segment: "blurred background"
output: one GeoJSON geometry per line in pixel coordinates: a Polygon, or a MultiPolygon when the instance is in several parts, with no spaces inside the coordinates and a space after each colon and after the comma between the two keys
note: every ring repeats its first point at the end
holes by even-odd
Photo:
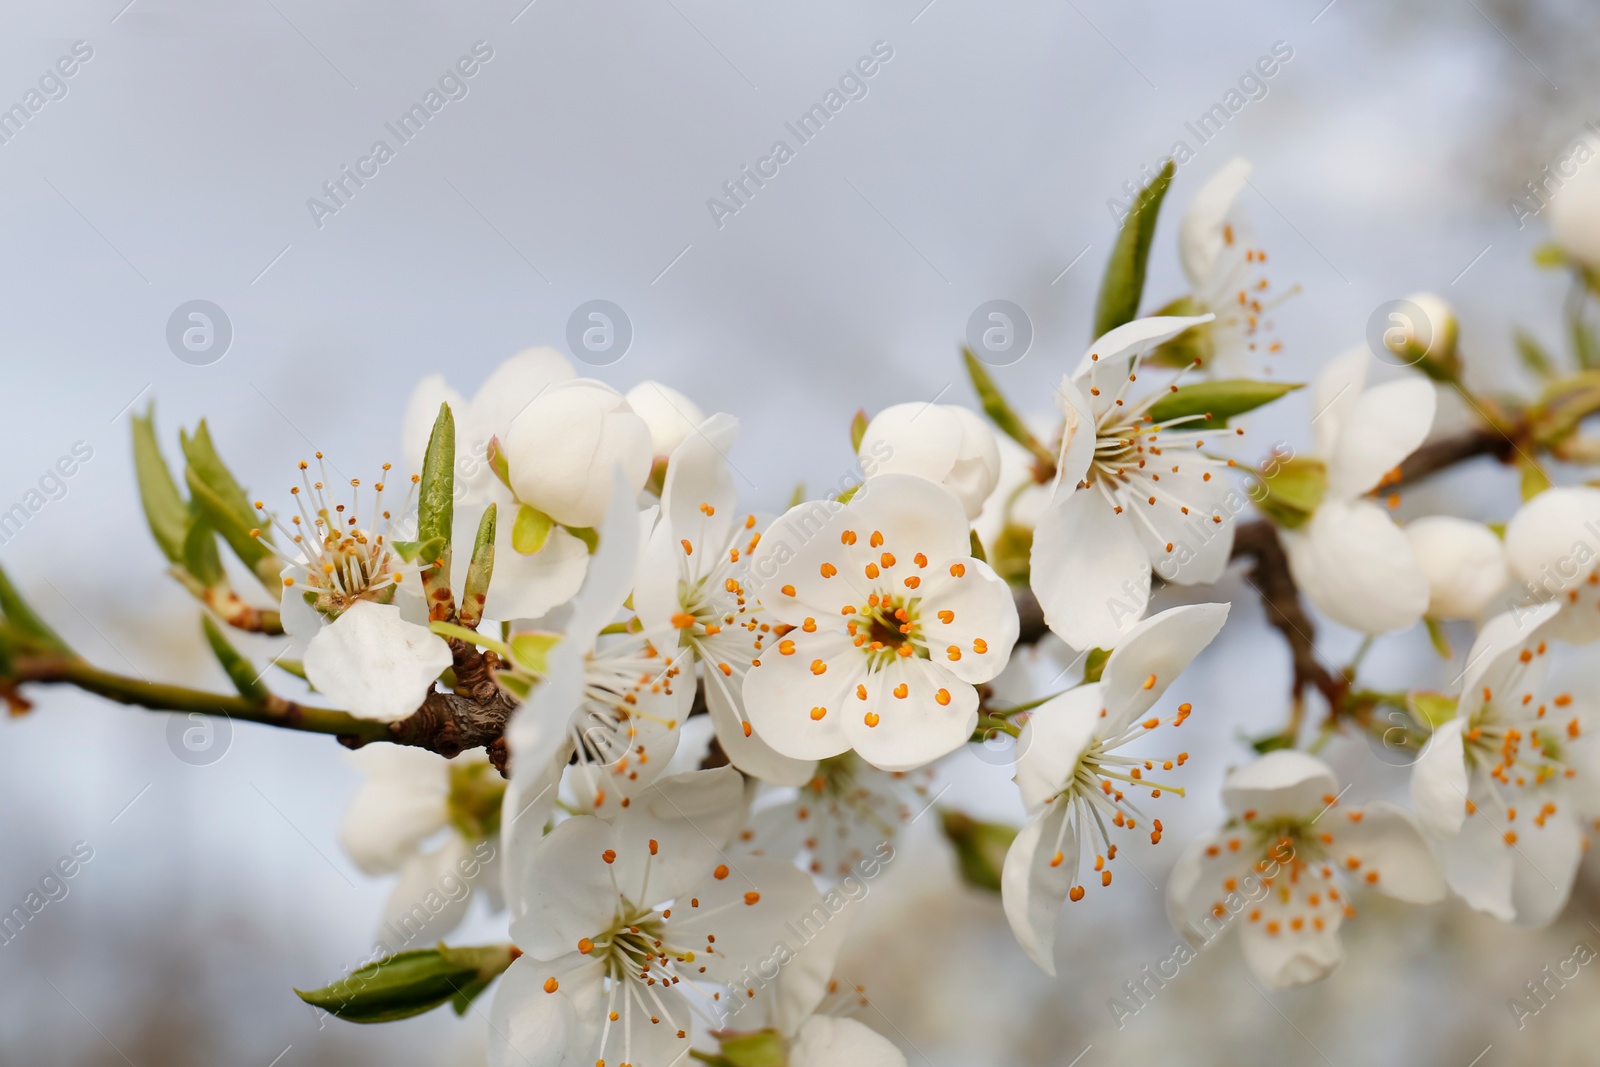
{"type": "MultiPolygon", "coordinates": [[[[60,456],[90,451],[65,488],[0,545],[0,564],[85,656],[122,673],[227,686],[203,647],[194,602],[167,578],[137,508],[127,414],[154,401],[166,445],[201,417],[255,496],[285,495],[297,460],[319,448],[352,477],[399,458],[399,418],[414,382],[438,371],[469,396],[497,361],[530,343],[564,346],[569,316],[595,298],[623,308],[633,337],[621,360],[586,372],[622,388],[654,378],[744,420],[735,459],[752,506],[779,507],[798,480],[831,487],[852,464],[846,427],[853,412],[913,399],[971,400],[956,354],[973,309],[997,297],[1023,306],[1036,331],[1028,357],[995,375],[1013,398],[1039,398],[1081,352],[1114,224],[1108,203],[1183,140],[1191,147],[1157,236],[1147,306],[1181,294],[1174,220],[1202,179],[1236,154],[1257,165],[1248,201],[1275,283],[1304,290],[1274,315],[1286,348],[1273,373],[1299,381],[1360,338],[1373,308],[1422,288],[1442,293],[1458,308],[1471,375],[1486,387],[1523,388],[1511,352],[1515,324],[1557,345],[1564,280],[1529,263],[1547,234],[1537,218],[1521,227],[1506,203],[1600,113],[1592,51],[1600,10],[1581,0],[1210,0],[1202,4],[834,0],[782,5],[701,0],[389,2],[69,0],[0,8],[0,107],[23,101],[64,55],[80,62],[0,144],[0,354],[5,370],[0,512],[22,500],[60,456]],[[844,109],[731,216],[707,207],[739,175],[874,47],[892,54],[844,109]],[[373,175],[335,200],[322,187],[340,178],[476,45],[477,73],[373,175]],[[192,363],[168,345],[168,319],[193,299],[221,308],[232,338],[192,363]],[[1203,146],[1187,129],[1276,46],[1293,54],[1203,146]]],[[[365,958],[388,883],[362,877],[338,848],[336,827],[359,779],[331,740],[238,725],[203,766],[176,758],[167,717],[38,689],[33,713],[0,725],[0,904],[9,909],[81,841],[94,855],[19,937],[0,946],[0,1063],[96,1065],[479,1064],[484,1021],[441,1013],[373,1029],[319,1019],[290,992],[326,983],[365,958]]],[[[1298,1063],[1443,1065],[1593,1062],[1600,1026],[1589,967],[1520,1030],[1506,1001],[1584,942],[1600,947],[1593,870],[1585,870],[1565,918],[1547,931],[1512,930],[1457,906],[1400,910],[1369,899],[1344,937],[1349,961],[1326,983],[1284,994],[1262,991],[1225,938],[1119,1028],[1105,1002],[1176,944],[1157,889],[1183,841],[1216,822],[1221,775],[1246,753],[1237,738],[1282,722],[1288,655],[1239,580],[1233,624],[1179,688],[1196,707],[1190,802],[1166,812],[1168,846],[1127,853],[1148,881],[1125,875],[1064,919],[1053,984],[1013,945],[996,899],[962,887],[929,818],[873,889],[842,970],[874,999],[861,1018],[900,1044],[913,1064],[1298,1063]]],[[[1407,496],[1414,514],[1450,499],[1459,512],[1499,521],[1516,505],[1514,476],[1479,465],[1407,496]]],[[[949,760],[946,802],[990,818],[1018,819],[1007,770],[965,753],[949,760]]],[[[1356,797],[1402,793],[1407,772],[1355,740],[1327,750],[1356,797]]],[[[1378,679],[1450,674],[1416,633],[1387,640],[1369,661],[1378,679]]],[[[1255,448],[1306,443],[1304,399],[1292,398],[1251,426],[1255,448]]],[[[502,940],[504,927],[481,911],[455,941],[502,940]]],[[[1327,624],[1319,641],[1330,662],[1348,657],[1355,639],[1327,624]]]]}

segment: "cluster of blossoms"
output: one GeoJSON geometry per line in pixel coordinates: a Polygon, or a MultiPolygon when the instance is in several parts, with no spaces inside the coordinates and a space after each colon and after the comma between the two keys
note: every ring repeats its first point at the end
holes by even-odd
{"type": "MultiPolygon", "coordinates": [[[[1566,903],[1600,799],[1592,692],[1558,682],[1571,649],[1600,639],[1600,488],[1554,485],[1532,452],[1583,459],[1578,392],[1554,380],[1537,409],[1495,403],[1475,452],[1520,458],[1524,500],[1497,525],[1441,514],[1396,521],[1400,488],[1434,437],[1441,390],[1465,395],[1453,317],[1438,298],[1413,298],[1429,319],[1329,361],[1310,389],[1304,447],[1257,467],[1241,460],[1249,412],[1291,393],[1269,316],[1279,297],[1240,204],[1249,166],[1235,160],[1199,190],[1181,224],[1180,255],[1192,292],[1137,318],[1143,274],[1109,271],[1100,309],[1121,307],[1059,383],[1052,418],[1018,416],[977,361],[967,360],[986,415],[938,403],[898,403],[851,427],[862,476],[844,492],[764,515],[739,498],[730,461],[740,424],[652,381],[621,394],[544,348],[512,356],[466,401],[437,376],[417,386],[402,433],[410,496],[387,511],[384,483],[346,495],[321,464],[302,463],[287,519],[257,501],[258,573],[278,574],[281,623],[316,693],[411,744],[491,721],[488,738],[421,751],[378,744],[354,754],[367,779],[347,817],[342,840],[363,871],[400,874],[379,932],[392,951],[423,949],[453,931],[476,896],[509,913],[510,945],[466,1001],[497,975],[489,1037],[493,1067],[682,1063],[891,1066],[906,1060],[888,1038],[846,1015],[871,999],[837,970],[864,886],[890,864],[954,753],[1002,734],[1013,738],[1016,828],[984,824],[1009,846],[988,860],[944,820],[968,880],[997,891],[1021,950],[1052,975],[1059,927],[1077,901],[1112,884],[1120,848],[1162,841],[1174,799],[1201,787],[1181,737],[1229,732],[1218,708],[1195,707],[1172,688],[1229,621],[1229,606],[1202,595],[1243,559],[1282,572],[1260,590],[1294,631],[1299,599],[1364,640],[1352,664],[1331,670],[1297,646],[1289,727],[1253,741],[1219,780],[1226,823],[1178,846],[1165,888],[1171,922],[1195,941],[1235,924],[1246,964],[1272,987],[1320,981],[1344,958],[1338,932],[1368,889],[1418,906],[1454,897],[1503,921],[1550,923],[1566,903]],[[1410,808],[1381,798],[1352,803],[1317,750],[1354,733],[1412,759],[1410,808]],[[1450,666],[1447,692],[1374,690],[1359,673],[1370,641],[1421,625],[1450,666]],[[1021,654],[1036,645],[1074,664],[1041,685],[1046,657],[1021,654]],[[1302,729],[1311,700],[1327,704],[1322,730],[1302,729]]],[[[1163,183],[1138,210],[1158,210],[1163,183]]]]}

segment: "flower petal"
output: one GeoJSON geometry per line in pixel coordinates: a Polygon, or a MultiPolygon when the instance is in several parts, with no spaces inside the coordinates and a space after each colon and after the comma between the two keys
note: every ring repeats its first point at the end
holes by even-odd
{"type": "Polygon", "coordinates": [[[594,936],[610,927],[618,901],[619,886],[624,893],[639,888],[623,881],[603,857],[609,852],[616,853],[620,863],[619,833],[610,823],[592,816],[576,816],[559,823],[533,847],[526,869],[535,873],[512,886],[510,936],[519,949],[538,960],[554,960],[574,952],[581,938],[594,936]]]}
{"type": "Polygon", "coordinates": [[[599,476],[619,467],[628,486],[636,491],[644,485],[653,462],[648,426],[630,410],[621,395],[603,383],[586,378],[551,385],[517,414],[503,440],[512,486],[520,500],[547,514],[559,524],[574,527],[598,526],[611,498],[610,478],[599,476]]]}
{"type": "Polygon", "coordinates": [[[1569,897],[1584,850],[1583,832],[1574,811],[1562,805],[1540,825],[1534,820],[1518,820],[1515,824],[1516,844],[1511,850],[1513,858],[1512,903],[1517,925],[1536,927],[1548,925],[1560,914],[1569,897]]]}
{"type": "Polygon", "coordinates": [[[422,469],[428,442],[441,404],[449,404],[457,421],[465,415],[465,402],[458,392],[450,387],[442,375],[431,375],[422,379],[413,390],[402,417],[402,455],[407,473],[419,473],[422,469]]]}
{"type": "Polygon", "coordinates": [[[1239,195],[1248,184],[1252,168],[1247,160],[1237,157],[1230,160],[1215,172],[1196,193],[1181,220],[1178,239],[1180,261],[1192,287],[1198,289],[1208,287],[1219,257],[1225,248],[1224,227],[1239,195]]]}
{"type": "Polygon", "coordinates": [[[1341,624],[1369,635],[1405,629],[1419,622],[1428,605],[1429,583],[1404,534],[1381,508],[1366,500],[1347,502],[1327,498],[1304,527],[1283,534],[1292,575],[1303,592],[1317,608],[1341,624]]]}
{"type": "Polygon", "coordinates": [[[1318,981],[1328,976],[1345,958],[1338,934],[1344,915],[1343,906],[1332,893],[1336,885],[1332,878],[1314,869],[1288,885],[1286,892],[1268,892],[1250,912],[1240,931],[1241,948],[1246,962],[1258,978],[1273,988],[1281,989],[1318,981]]]}
{"type": "Polygon", "coordinates": [[[1100,389],[1097,395],[1091,393],[1093,411],[1097,418],[1112,407],[1132,363],[1138,356],[1190,328],[1214,320],[1213,314],[1198,316],[1152,316],[1135,319],[1113,329],[1094,341],[1072,374],[1082,390],[1089,392],[1093,388],[1100,389]]]}
{"type": "Polygon", "coordinates": [[[1080,490],[1052,505],[1036,528],[1030,556],[1030,582],[1050,629],[1069,645],[1078,650],[1115,646],[1123,635],[1134,627],[1143,615],[1150,594],[1151,563],[1127,515],[1117,515],[1103,497],[1093,490],[1080,490]]]}
{"type": "Polygon", "coordinates": [[[889,1040],[856,1020],[817,1015],[810,1018],[800,1027],[796,1040],[789,1051],[788,1067],[906,1067],[907,1059],[889,1040]]]}
{"type": "Polygon", "coordinates": [[[1468,780],[1462,735],[1464,719],[1457,718],[1441,724],[1426,744],[1413,767],[1410,783],[1411,797],[1420,822],[1433,837],[1452,837],[1460,831],[1465,818],[1468,795],[1468,780]]]}
{"type": "Polygon", "coordinates": [[[398,607],[360,600],[313,638],[302,663],[312,684],[334,702],[359,717],[394,723],[416,711],[439,674],[452,663],[449,645],[426,628],[403,621],[398,607]]]}
{"type": "Polygon", "coordinates": [[[1501,831],[1490,822],[1479,807],[1478,812],[1465,819],[1457,834],[1432,841],[1443,872],[1450,887],[1469,906],[1503,921],[1510,921],[1517,916],[1513,902],[1514,851],[1506,846],[1501,831]]]}
{"type": "Polygon", "coordinates": [[[645,380],[634,386],[624,395],[631,409],[644,420],[649,429],[653,451],[658,456],[671,455],[705,420],[705,415],[695,403],[679,391],[655,381],[645,380]]]}
{"type": "Polygon", "coordinates": [[[468,845],[457,833],[451,833],[442,844],[431,852],[414,854],[401,869],[400,878],[386,902],[377,937],[381,939],[391,930],[404,932],[405,944],[391,944],[390,951],[399,951],[404,948],[425,948],[442,940],[458,927],[467,914],[473,887],[462,874],[462,867],[469,853],[468,845]]]}
{"type": "Polygon", "coordinates": [[[1193,944],[1209,943],[1224,932],[1234,919],[1265,895],[1267,888],[1251,869],[1258,856],[1249,850],[1227,849],[1222,834],[1212,833],[1194,839],[1184,849],[1169,875],[1165,895],[1167,915],[1173,926],[1193,944]]]}
{"type": "Polygon", "coordinates": [[[1020,831],[1007,852],[1002,869],[1002,901],[1005,914],[1014,935],[1026,954],[1047,974],[1055,976],[1054,945],[1060,911],[1068,896],[1076,870],[1078,843],[1073,828],[1065,825],[1070,811],[1065,803],[1056,803],[1036,814],[1020,831]],[[1072,860],[1052,866],[1050,862],[1058,851],[1072,860]]]}
{"type": "Polygon", "coordinates": [[[1363,345],[1349,350],[1329,362],[1316,379],[1311,397],[1311,425],[1314,437],[1314,454],[1325,461],[1331,459],[1353,408],[1362,394],[1372,359],[1370,351],[1363,345]]]}
{"type": "Polygon", "coordinates": [[[879,769],[892,772],[910,770],[926,765],[966,744],[977,724],[978,695],[973,686],[959,679],[945,664],[916,657],[896,657],[883,669],[869,674],[862,683],[868,694],[866,701],[859,699],[860,689],[849,695],[840,709],[844,734],[860,756],[879,769]]]}
{"type": "Polygon", "coordinates": [[[1219,633],[1229,614],[1228,604],[1202,604],[1173,607],[1141,622],[1120,640],[1105,664],[1102,676],[1105,690],[1104,705],[1109,713],[1099,733],[1103,737],[1116,737],[1154,705],[1189,664],[1219,633]]]}
{"type": "Polygon", "coordinates": [[[743,773],[771,785],[782,786],[799,786],[809,781],[815,772],[816,761],[795,759],[777,752],[754,729],[747,737],[742,726],[748,719],[742,711],[743,679],[726,677],[715,665],[705,664],[702,668],[708,713],[714,727],[717,740],[732,765],[743,773]]]}
{"type": "Polygon", "coordinates": [[[1064,375],[1058,387],[1057,403],[1063,415],[1062,437],[1058,454],[1056,475],[1052,490],[1051,501],[1060,500],[1063,495],[1074,492],[1087,473],[1094,457],[1097,441],[1095,412],[1089,398],[1078,386],[1070,375],[1064,375]]]}
{"type": "Polygon", "coordinates": [[[1223,802],[1230,813],[1243,817],[1246,812],[1255,812],[1248,821],[1265,821],[1277,817],[1310,818],[1333,803],[1339,791],[1337,781],[1331,769],[1319,759],[1297,750],[1283,749],[1270,752],[1233,771],[1223,785],[1223,802]]]}
{"type": "Polygon", "coordinates": [[[725,858],[723,850],[745,820],[744,785],[741,775],[730,766],[708,770],[698,770],[663,778],[638,796],[630,807],[615,816],[617,858],[612,871],[623,895],[645,906],[671,900],[700,885],[725,858]]]}
{"type": "Polygon", "coordinates": [[[1366,389],[1344,413],[1342,427],[1328,459],[1328,493],[1336,499],[1352,499],[1376,487],[1382,479],[1425,441],[1432,427],[1437,401],[1434,385],[1423,377],[1412,377],[1366,389]]]}
{"type": "Polygon", "coordinates": [[[921,583],[922,604],[917,623],[935,662],[957,677],[975,684],[990,681],[1005,668],[1019,633],[1019,620],[1010,586],[985,563],[964,555],[958,559],[933,560],[926,570],[930,576],[921,583]],[[952,659],[951,647],[957,650],[960,657],[952,659]]]}
{"type": "Polygon", "coordinates": [[[1418,562],[1429,581],[1430,593],[1427,615],[1435,619],[1478,619],[1504,589],[1509,578],[1505,549],[1500,539],[1485,525],[1451,516],[1437,515],[1415,520],[1403,528],[1418,562]]]}
{"type": "Polygon", "coordinates": [[[794,643],[769,647],[745,676],[742,695],[751,726],[777,753],[801,760],[815,760],[837,755],[851,747],[844,721],[858,702],[853,691],[867,676],[866,659],[845,635],[833,632],[805,633],[796,629],[788,637],[794,643]],[[819,674],[814,668],[819,662],[825,669],[819,674]],[[793,652],[784,655],[780,648],[793,648],[793,652]]]}
{"type": "Polygon", "coordinates": [[[1335,808],[1318,821],[1317,826],[1334,837],[1327,847],[1334,858],[1370,887],[1396,899],[1415,904],[1435,903],[1445,896],[1446,884],[1415,819],[1410,813],[1390,803],[1377,801],[1358,808],[1335,808]]]}
{"type": "Polygon", "coordinates": [[[517,958],[499,980],[489,1013],[488,1067],[573,1067],[581,1063],[587,1067],[586,1054],[599,1043],[604,1005],[604,966],[598,961],[574,951],[550,963],[528,956],[517,958]],[[557,979],[557,992],[548,994],[544,988],[550,979],[557,979]]]}
{"type": "Polygon", "coordinates": [[[686,558],[691,584],[721,560],[736,522],[736,494],[727,457],[737,436],[740,423],[732,415],[716,413],[689,434],[671,455],[661,497],[663,516],[675,542],[687,540],[693,548],[686,558]]]}
{"type": "Polygon", "coordinates": [[[1047,701],[1030,713],[1017,740],[1016,780],[1026,811],[1035,812],[1071,781],[1082,755],[1094,738],[1103,706],[1104,687],[1096,682],[1067,691],[1047,701]]]}
{"type": "Polygon", "coordinates": [[[425,840],[447,825],[448,762],[430,751],[378,743],[350,753],[347,758],[364,772],[365,778],[344,817],[340,830],[340,842],[357,866],[370,876],[398,870],[425,840]]]}

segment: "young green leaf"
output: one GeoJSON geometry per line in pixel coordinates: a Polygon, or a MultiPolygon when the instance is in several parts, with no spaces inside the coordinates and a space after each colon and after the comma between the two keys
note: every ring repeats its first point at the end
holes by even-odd
{"type": "Polygon", "coordinates": [[[466,578],[464,583],[460,613],[461,624],[468,628],[475,628],[481,618],[493,572],[497,518],[497,504],[491,503],[486,509],[481,519],[475,538],[466,578]]]}
{"type": "Polygon", "coordinates": [[[226,582],[226,576],[216,544],[216,530],[197,508],[189,522],[189,526],[181,548],[181,557],[179,561],[191,577],[203,588],[214,587],[226,582]]]}
{"type": "Polygon", "coordinates": [[[261,672],[257,671],[253,663],[236,650],[227,639],[220,628],[209,615],[202,615],[202,625],[207,642],[218,661],[241,696],[258,702],[265,701],[270,694],[260,680],[261,672]]]}
{"type": "Polygon", "coordinates": [[[510,965],[513,956],[510,944],[472,948],[448,948],[442,944],[436,948],[402,952],[363,967],[331,985],[312,991],[294,990],[302,1000],[348,1022],[367,1024],[397,1020],[421,1014],[448,1002],[477,993],[510,965]]]}
{"type": "Polygon", "coordinates": [[[447,403],[442,403],[431,432],[424,460],[419,489],[418,518],[418,540],[424,542],[437,538],[444,538],[447,553],[453,525],[453,502],[456,435],[453,415],[447,403]]]}
{"type": "Polygon", "coordinates": [[[160,549],[170,562],[181,563],[189,516],[189,510],[160,451],[155,429],[153,404],[144,416],[133,415],[131,419],[135,470],[141,501],[150,530],[160,549]]]}
{"type": "Polygon", "coordinates": [[[0,567],[0,616],[13,628],[42,645],[61,651],[69,651],[66,642],[35,613],[11,582],[4,569],[0,567]]]}
{"type": "Polygon", "coordinates": [[[1093,337],[1097,338],[1137,317],[1144,286],[1149,253],[1161,205],[1176,171],[1176,165],[1169,158],[1153,181],[1141,191],[1123,222],[1109,258],[1096,303],[1093,337]]]}
{"type": "Polygon", "coordinates": [[[1032,453],[1038,461],[1053,468],[1056,457],[1029,429],[1000,391],[984,366],[969,349],[962,347],[963,358],[970,379],[986,414],[1001,431],[1032,453]]]}
{"type": "Polygon", "coordinates": [[[1548,379],[1555,376],[1556,368],[1552,359],[1539,342],[1529,333],[1519,328],[1515,333],[1515,343],[1519,358],[1525,367],[1541,378],[1548,379]]]}
{"type": "Polygon", "coordinates": [[[1216,429],[1225,428],[1229,418],[1258,408],[1302,387],[1299,383],[1270,382],[1245,379],[1226,379],[1193,383],[1168,393],[1155,402],[1149,409],[1149,416],[1158,423],[1189,416],[1202,416],[1181,424],[1184,430],[1216,429]]]}

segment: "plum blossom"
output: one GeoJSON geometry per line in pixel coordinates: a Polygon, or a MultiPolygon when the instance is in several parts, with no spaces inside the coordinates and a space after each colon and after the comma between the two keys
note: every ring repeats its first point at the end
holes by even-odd
{"type": "Polygon", "coordinates": [[[1499,537],[1484,524],[1440,514],[1416,520],[1404,526],[1404,532],[1416,559],[1428,581],[1429,597],[1426,616],[1433,619],[1476,619],[1481,617],[1495,599],[1504,592],[1509,576],[1505,549],[1499,537]]]}
{"type": "Polygon", "coordinates": [[[893,405],[879,412],[867,425],[857,452],[868,478],[883,474],[911,474],[940,484],[960,501],[969,520],[977,517],[996,485],[1000,471],[1000,455],[995,433],[983,419],[965,407],[918,402],[893,405]]]}
{"type": "Polygon", "coordinates": [[[517,867],[533,874],[511,888],[512,939],[522,953],[501,979],[491,1012],[490,1067],[602,1062],[667,1067],[685,1058],[696,1019],[714,1023],[726,1013],[725,998],[782,998],[767,1011],[803,1021],[825,995],[834,960],[821,943],[790,950],[782,984],[754,983],[751,970],[794,937],[788,925],[823,905],[809,877],[791,865],[747,856],[734,863],[721,851],[742,815],[740,775],[730,767],[662,779],[609,821],[588,815],[570,817],[533,845],[531,858],[517,867]]]}
{"type": "Polygon", "coordinates": [[[1499,614],[1485,624],[1467,658],[1455,717],[1437,727],[1414,767],[1410,788],[1419,819],[1434,845],[1450,887],[1471,906],[1503,920],[1536,927],[1552,921],[1564,906],[1573,884],[1590,820],[1600,815],[1600,762],[1592,735],[1597,725],[1593,703],[1546,683],[1550,650],[1546,636],[1560,609],[1556,603],[1499,614]]]}
{"type": "Polygon", "coordinates": [[[1189,761],[1187,752],[1147,758],[1119,754],[1116,750],[1165,724],[1177,728],[1192,712],[1191,704],[1181,704],[1170,719],[1146,715],[1188,664],[1218,634],[1229,612],[1224,604],[1173,607],[1142,622],[1128,633],[1106,661],[1100,681],[1083,685],[1052,698],[1032,712],[1019,737],[1016,781],[1030,818],[1007,851],[1002,870],[1002,898],[1007,919],[1022,949],[1047,973],[1054,975],[1053,947],[1060,908],[1069,899],[1079,901],[1086,893],[1081,881],[1086,856],[1091,856],[1093,872],[1103,886],[1110,886],[1117,847],[1111,840],[1108,824],[1130,832],[1147,823],[1152,843],[1161,841],[1162,821],[1148,818],[1127,793],[1146,789],[1153,800],[1166,791],[1183,792],[1160,776],[1189,761]]]}
{"type": "Polygon", "coordinates": [[[1373,356],[1363,347],[1339,356],[1318,376],[1313,397],[1314,458],[1324,466],[1326,491],[1310,517],[1299,527],[1283,531],[1292,577],[1315,607],[1345,626],[1369,634],[1405,629],[1419,622],[1429,605],[1430,581],[1405,534],[1367,494],[1381,488],[1399,464],[1422,444],[1431,429],[1436,405],[1435,389],[1426,379],[1414,376],[1369,388],[1365,385],[1373,356]]]}
{"type": "Polygon", "coordinates": [[[1443,899],[1446,887],[1413,816],[1397,806],[1379,800],[1362,806],[1340,805],[1341,790],[1333,773],[1321,760],[1296,750],[1273,751],[1231,773],[1222,788],[1229,820],[1220,831],[1197,838],[1186,847],[1167,882],[1167,910],[1173,925],[1197,942],[1210,940],[1234,921],[1247,965],[1266,985],[1280,988],[1320,981],[1341,963],[1345,955],[1338,934],[1343,921],[1356,915],[1350,901],[1352,887],[1363,886],[1408,903],[1428,904],[1443,899]]]}
{"type": "Polygon", "coordinates": [[[658,460],[669,456],[706,420],[702,410],[689,398],[679,391],[660,383],[646,380],[636,385],[625,394],[628,405],[645,423],[649,431],[652,450],[658,460]]]}
{"type": "Polygon", "coordinates": [[[776,751],[749,724],[742,687],[752,664],[773,636],[774,621],[748,590],[750,559],[760,539],[754,514],[740,514],[726,456],[738,431],[737,419],[720,413],[706,420],[672,452],[662,491],[662,518],[649,538],[634,598],[634,607],[646,631],[674,635],[662,643],[684,650],[700,670],[707,706],[720,745],[736,768],[775,784],[798,785],[811,777],[815,761],[791,758],[776,751]]]}
{"type": "Polygon", "coordinates": [[[485,892],[496,909],[502,906],[497,865],[503,783],[481,753],[445,759],[426,751],[391,745],[371,745],[350,754],[350,760],[363,772],[364,780],[348,810],[340,830],[340,841],[357,866],[370,876],[398,872],[400,877],[384,907],[379,938],[403,933],[407,947],[427,947],[452,932],[466,915],[474,893],[485,892]]]}
{"type": "Polygon", "coordinates": [[[1074,374],[1064,378],[1059,389],[1064,421],[1054,501],[1034,530],[1029,579],[1051,629],[1073,648],[1111,647],[1144,616],[1154,568],[1167,581],[1188,585],[1215,582],[1228,564],[1233,538],[1233,516],[1243,505],[1229,503],[1230,485],[1218,475],[1233,464],[1202,451],[1207,442],[1231,432],[1184,430],[1202,414],[1156,423],[1148,411],[1167,391],[1162,389],[1135,400],[1128,395],[1138,376],[1138,359],[1153,347],[1213,318],[1208,316],[1140,318],[1111,331],[1092,345],[1074,374]]]}
{"type": "Polygon", "coordinates": [[[1550,488],[1524,504],[1512,518],[1505,530],[1505,548],[1511,571],[1522,587],[1517,599],[1557,603],[1561,610],[1547,625],[1546,634],[1574,643],[1588,643],[1600,638],[1600,490],[1587,486],[1550,488]]]}
{"type": "Polygon", "coordinates": [[[844,508],[814,502],[793,508],[764,534],[749,566],[762,581],[760,602],[779,624],[744,680],[744,700],[753,729],[778,753],[804,760],[828,758],[852,749],[880,770],[907,770],[929,763],[965,744],[977,722],[978,685],[997,676],[1007,663],[1020,626],[1010,591],[986,564],[971,557],[968,521],[958,501],[935,483],[906,474],[871,478],[844,508]]]}

